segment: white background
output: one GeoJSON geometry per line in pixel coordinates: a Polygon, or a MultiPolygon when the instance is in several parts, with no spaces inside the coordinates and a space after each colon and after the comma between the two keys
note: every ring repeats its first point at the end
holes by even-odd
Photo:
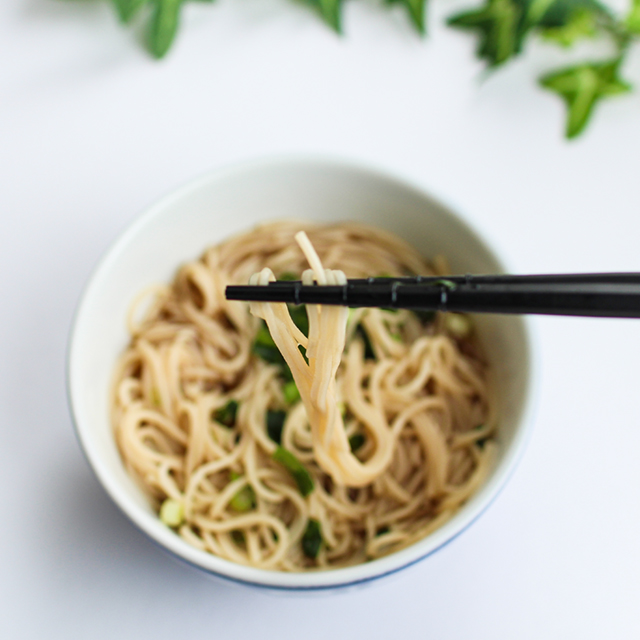
{"type": "MultiPolygon", "coordinates": [[[[314,153],[365,161],[415,182],[451,204],[494,244],[516,272],[640,270],[640,93],[602,105],[585,136],[569,144],[562,137],[564,113],[559,99],[536,88],[534,77],[564,59],[552,46],[537,46],[516,63],[485,79],[473,55],[474,39],[441,26],[445,17],[465,3],[433,0],[428,39],[417,38],[400,9],[389,11],[365,0],[346,3],[346,37],[338,38],[304,7],[285,0],[218,0],[215,5],[188,3],[178,43],[165,62],[154,62],[139,48],[133,31],[120,28],[109,5],[99,0],[2,0],[0,7],[0,441],[0,634],[4,638],[297,638],[564,639],[640,638],[640,450],[639,403],[640,323],[632,321],[543,318],[536,323],[543,366],[535,433],[520,467],[498,500],[472,528],[438,554],[395,576],[369,586],[332,594],[280,595],[220,582],[165,555],[118,512],[95,480],[74,439],[65,392],[65,351],[71,319],[83,286],[100,255],[144,207],[187,180],[228,163],[283,153],[314,153]]],[[[623,70],[640,83],[640,54],[636,51],[623,70]]]]}

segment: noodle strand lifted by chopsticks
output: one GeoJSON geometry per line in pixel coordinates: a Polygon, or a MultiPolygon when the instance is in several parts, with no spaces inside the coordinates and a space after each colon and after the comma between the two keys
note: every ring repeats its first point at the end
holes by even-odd
{"type": "Polygon", "coordinates": [[[304,283],[342,284],[346,277],[391,276],[434,272],[413,248],[386,231],[360,224],[310,225],[293,221],[267,224],[209,249],[200,260],[182,266],[171,287],[157,287],[143,299],[150,302],[145,314],[137,303],[130,344],[116,368],[111,418],[123,462],[160,512],[160,517],[190,544],[229,560],[266,569],[295,571],[346,566],[376,558],[411,544],[440,526],[478,489],[492,463],[495,416],[487,381],[488,369],[469,320],[466,335],[450,330],[445,314],[426,319],[408,311],[309,306],[305,314],[284,304],[252,303],[250,315],[247,304],[225,300],[224,289],[229,284],[266,284],[277,277],[301,277],[304,283]],[[294,459],[296,473],[282,461],[294,459]]]}
{"type": "MultiPolygon", "coordinates": [[[[337,404],[335,378],[344,351],[348,310],[343,307],[308,305],[309,325],[306,359],[297,348],[303,342],[296,340],[296,332],[291,330],[292,322],[286,304],[251,303],[252,314],[265,320],[275,343],[290,368],[306,409],[312,432],[314,453],[319,466],[338,484],[353,487],[363,487],[379,477],[390,463],[396,434],[390,429],[382,410],[360,398],[358,412],[368,425],[368,434],[375,440],[375,454],[363,464],[351,451],[337,404]]],[[[303,273],[302,282],[310,285],[314,279],[320,285],[339,285],[347,283],[343,271],[324,269],[306,234],[300,231],[295,237],[312,269],[303,273]]],[[[265,284],[276,279],[270,269],[265,269],[250,280],[251,284],[265,284]]],[[[357,350],[361,347],[355,342],[353,349],[357,350]]]]}

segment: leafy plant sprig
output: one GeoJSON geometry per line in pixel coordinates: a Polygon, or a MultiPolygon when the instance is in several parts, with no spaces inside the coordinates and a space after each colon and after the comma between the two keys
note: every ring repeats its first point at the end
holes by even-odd
{"type": "MultiPolygon", "coordinates": [[[[640,38],[640,0],[631,0],[631,7],[625,16],[619,17],[597,0],[484,0],[484,4],[479,8],[459,13],[449,18],[447,24],[452,27],[474,33],[478,39],[477,54],[491,70],[520,55],[528,39],[539,38],[567,48],[584,39],[605,38],[613,44],[614,54],[605,60],[589,60],[544,74],[539,80],[541,87],[555,93],[564,100],[567,109],[566,136],[572,139],[584,130],[595,107],[601,100],[631,91],[631,85],[620,77],[620,70],[630,46],[640,38]]],[[[130,23],[135,17],[145,15],[147,22],[147,46],[151,54],[157,58],[165,56],[174,41],[178,30],[181,10],[188,0],[112,0],[122,23],[130,23]]],[[[342,0],[306,0],[327,24],[338,33],[342,32],[342,0]]],[[[427,0],[384,0],[389,5],[402,5],[418,33],[425,34],[427,0]]],[[[210,3],[214,0],[196,0],[210,3]]]]}

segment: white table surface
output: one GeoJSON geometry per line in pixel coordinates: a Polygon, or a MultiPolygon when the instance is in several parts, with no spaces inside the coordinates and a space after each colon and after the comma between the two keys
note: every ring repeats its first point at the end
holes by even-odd
{"type": "MultiPolygon", "coordinates": [[[[74,437],[65,392],[65,351],[71,319],[83,286],[101,253],[141,210],[169,190],[210,169],[246,159],[285,153],[313,153],[361,160],[410,179],[452,204],[500,250],[515,272],[640,270],[640,93],[611,101],[597,112],[586,135],[570,144],[561,137],[564,115],[560,100],[535,88],[534,76],[562,58],[552,47],[529,47],[526,57],[483,82],[472,39],[442,26],[443,18],[463,3],[433,2],[429,37],[423,42],[413,34],[400,10],[390,14],[360,0],[346,4],[346,38],[337,38],[302,7],[283,0],[220,0],[214,5],[187,4],[183,31],[170,57],[158,64],[143,53],[131,32],[120,28],[106,2],[87,0],[2,0],[0,7],[0,350],[0,568],[0,636],[4,638],[303,638],[564,639],[640,638],[640,446],[639,403],[640,323],[626,320],[539,319],[536,324],[543,363],[536,430],[520,467],[497,501],[473,527],[436,555],[389,579],[335,594],[276,595],[220,581],[173,560],[136,530],[108,499],[85,462],[74,437]]],[[[629,78],[640,78],[640,55],[636,51],[625,68],[629,78]]]]}

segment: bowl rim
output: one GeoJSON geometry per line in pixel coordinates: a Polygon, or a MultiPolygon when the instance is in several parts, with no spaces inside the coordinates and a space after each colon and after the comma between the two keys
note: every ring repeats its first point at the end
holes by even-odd
{"type": "Polygon", "coordinates": [[[159,521],[158,517],[142,510],[118,483],[92,445],[89,427],[80,423],[75,400],[78,372],[76,337],[85,319],[87,299],[90,293],[108,274],[110,267],[133,238],[161,212],[186,196],[212,183],[245,173],[277,168],[281,171],[302,166],[316,170],[325,168],[364,175],[372,179],[391,183],[395,186],[439,207],[455,219],[478,244],[485,249],[504,271],[503,253],[494,242],[489,243],[449,202],[389,170],[378,168],[364,162],[324,156],[291,154],[266,157],[237,163],[210,171],[165,194],[132,219],[109,245],[93,268],[80,294],[69,332],[66,357],[66,390],[75,435],[86,460],[110,498],[134,525],[165,551],[192,566],[222,578],[245,584],[283,590],[312,590],[333,589],[367,582],[393,574],[426,558],[453,541],[482,515],[502,491],[521,459],[532,433],[538,388],[539,352],[534,324],[530,317],[520,317],[527,364],[523,404],[513,439],[502,463],[474,496],[453,518],[424,538],[403,549],[378,559],[350,567],[318,571],[292,573],[254,568],[229,561],[192,547],[159,521]]]}

